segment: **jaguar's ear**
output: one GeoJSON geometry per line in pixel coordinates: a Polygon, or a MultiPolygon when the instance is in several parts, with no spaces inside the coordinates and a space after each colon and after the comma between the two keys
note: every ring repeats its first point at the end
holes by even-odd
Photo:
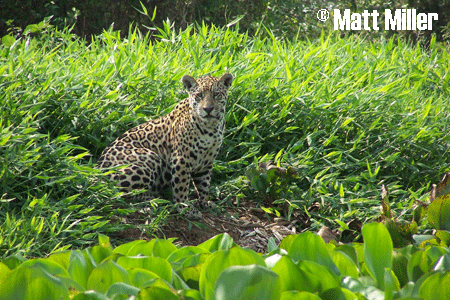
{"type": "Polygon", "coordinates": [[[187,91],[189,92],[195,87],[198,85],[197,81],[192,77],[188,75],[184,75],[182,78],[182,82],[187,91]]]}
{"type": "Polygon", "coordinates": [[[229,88],[231,85],[233,80],[233,76],[229,73],[224,74],[219,80],[219,83],[221,83],[227,88],[229,88]]]}

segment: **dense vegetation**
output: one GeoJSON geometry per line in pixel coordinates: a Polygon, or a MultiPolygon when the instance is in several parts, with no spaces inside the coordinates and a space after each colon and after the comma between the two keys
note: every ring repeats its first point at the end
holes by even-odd
{"type": "Polygon", "coordinates": [[[165,218],[169,208],[162,199],[147,203],[125,203],[111,184],[107,183],[93,166],[102,149],[122,132],[148,119],[168,112],[184,96],[179,79],[186,73],[193,75],[233,73],[235,78],[229,99],[224,144],[214,169],[212,195],[224,206],[244,198],[253,200],[273,216],[277,214],[289,218],[314,204],[319,208],[310,213],[313,231],[323,225],[345,228],[345,223],[353,219],[365,222],[379,218],[380,186],[385,183],[390,193],[392,210],[401,220],[412,221],[411,211],[415,200],[426,200],[431,183],[438,181],[444,172],[449,171],[448,146],[450,60],[448,50],[432,41],[429,51],[402,43],[395,44],[393,39],[372,43],[360,39],[323,36],[317,41],[283,41],[240,34],[237,28],[193,27],[177,33],[167,24],[159,31],[158,41],[150,41],[148,36],[132,30],[124,40],[115,32],[105,32],[88,43],[65,31],[59,31],[41,23],[41,33],[33,38],[27,37],[17,41],[5,40],[0,49],[0,99],[1,103],[0,168],[0,253],[4,257],[20,251],[27,255],[42,255],[51,251],[90,244],[98,233],[108,234],[132,225],[111,223],[109,219],[151,207],[146,224],[140,229],[149,232],[165,218]],[[284,177],[264,170],[258,164],[269,160],[288,169],[290,176],[284,177]]]}
{"type": "Polygon", "coordinates": [[[387,229],[381,223],[370,223],[363,226],[364,244],[356,243],[343,245],[325,244],[322,238],[310,232],[287,236],[278,247],[272,240],[267,255],[260,255],[249,249],[239,248],[227,234],[219,235],[197,246],[177,247],[167,240],[154,239],[149,242],[138,240],[113,248],[107,237],[100,235],[98,245],[81,250],[63,251],[55,253],[44,259],[25,260],[21,257],[10,257],[0,262],[0,297],[5,300],[36,299],[36,294],[46,299],[154,299],[227,300],[231,299],[286,300],[335,300],[380,299],[429,300],[449,298],[450,271],[448,247],[427,245],[423,248],[409,246],[401,249],[394,249],[387,229]]]}
{"type": "MultiPolygon", "coordinates": [[[[450,8],[450,2],[446,0],[363,0],[330,1],[322,0],[246,0],[225,2],[218,0],[201,0],[191,1],[169,0],[164,1],[152,0],[23,0],[19,1],[1,1],[0,6],[0,37],[6,35],[8,31],[12,35],[19,36],[27,25],[41,22],[44,17],[52,16],[52,22],[61,30],[66,27],[73,27],[73,32],[80,36],[90,39],[91,35],[98,35],[105,29],[112,26],[114,30],[120,31],[123,37],[129,35],[129,24],[132,23],[143,32],[149,31],[157,34],[157,28],[161,28],[166,20],[170,20],[174,24],[176,31],[185,29],[191,24],[200,24],[204,22],[209,25],[222,27],[240,18],[241,34],[248,31],[252,34],[258,31],[261,26],[269,27],[274,35],[280,38],[290,39],[296,36],[305,39],[315,39],[319,37],[322,30],[328,30],[332,27],[330,22],[326,23],[318,22],[316,14],[319,9],[350,9],[355,12],[390,9],[413,8],[422,13],[439,13],[439,19],[435,22],[433,32],[437,37],[437,41],[448,41],[449,36],[450,8]],[[156,12],[151,18],[142,13],[144,9],[151,13],[156,12]]],[[[388,35],[397,34],[415,41],[419,40],[429,42],[432,31],[390,31],[381,33],[388,35]]],[[[362,32],[371,36],[379,36],[379,31],[362,32]]],[[[360,32],[353,31],[348,34],[359,34],[360,32]]]]}

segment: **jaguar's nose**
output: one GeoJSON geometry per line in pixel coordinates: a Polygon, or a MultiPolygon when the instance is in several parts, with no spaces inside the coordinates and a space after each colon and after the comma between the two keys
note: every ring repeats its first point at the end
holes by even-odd
{"type": "Polygon", "coordinates": [[[213,108],[212,106],[207,106],[203,107],[204,111],[208,114],[210,114],[212,112],[213,108]]]}

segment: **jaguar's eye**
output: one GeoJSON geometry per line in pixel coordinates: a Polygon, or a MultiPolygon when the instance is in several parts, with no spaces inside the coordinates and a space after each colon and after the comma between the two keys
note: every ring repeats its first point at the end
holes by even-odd
{"type": "Polygon", "coordinates": [[[196,96],[196,98],[201,99],[203,98],[203,93],[202,92],[198,92],[196,96]]]}

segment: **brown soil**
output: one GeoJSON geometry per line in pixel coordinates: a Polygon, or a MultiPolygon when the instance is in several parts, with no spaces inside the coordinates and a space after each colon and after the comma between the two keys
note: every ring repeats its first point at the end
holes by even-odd
{"type": "MultiPolygon", "coordinates": [[[[233,239],[235,243],[242,247],[248,248],[261,253],[267,253],[268,241],[272,237],[278,245],[284,237],[288,235],[297,233],[299,229],[306,229],[311,225],[310,221],[306,214],[300,215],[294,215],[290,222],[281,218],[270,218],[260,209],[256,208],[250,203],[241,203],[241,207],[237,208],[222,208],[222,213],[218,214],[210,212],[203,212],[203,219],[193,222],[182,218],[174,217],[170,217],[165,224],[161,226],[156,230],[152,232],[145,232],[139,224],[143,225],[143,214],[137,214],[131,215],[126,218],[111,220],[122,223],[139,225],[115,233],[117,239],[140,239],[149,240],[155,237],[155,235],[159,238],[176,238],[174,244],[178,246],[197,245],[221,233],[228,233],[233,239]]],[[[325,228],[319,232],[326,241],[330,239],[336,239],[336,235],[329,229],[325,228]]],[[[314,206],[309,209],[314,211],[314,206]]]]}

